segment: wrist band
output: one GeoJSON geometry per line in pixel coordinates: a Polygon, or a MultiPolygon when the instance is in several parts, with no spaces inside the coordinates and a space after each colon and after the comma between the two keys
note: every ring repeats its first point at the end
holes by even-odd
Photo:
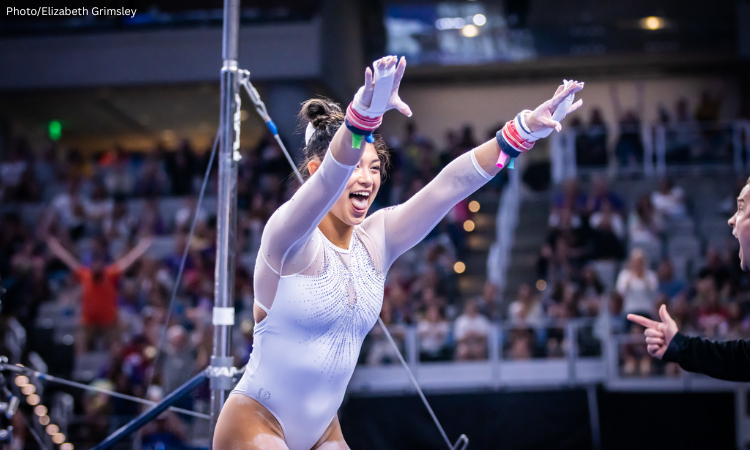
{"type": "Polygon", "coordinates": [[[534,147],[534,142],[522,138],[515,125],[512,119],[500,130],[496,134],[496,140],[501,150],[501,152],[496,165],[501,168],[506,167],[510,169],[514,169],[514,159],[518,157],[521,153],[529,150],[534,147]]]}
{"type": "Polygon", "coordinates": [[[382,115],[374,118],[368,117],[361,114],[357,111],[352,102],[348,107],[346,113],[346,117],[352,125],[361,130],[365,130],[371,132],[378,128],[382,123],[382,115]]]}
{"type": "Polygon", "coordinates": [[[374,143],[374,138],[371,130],[363,130],[356,127],[350,122],[347,117],[344,122],[346,127],[352,132],[352,148],[360,149],[363,137],[368,143],[374,143]]]}
{"type": "Polygon", "coordinates": [[[352,148],[359,149],[361,148],[362,138],[364,137],[368,143],[373,143],[374,139],[372,133],[376,129],[382,124],[382,116],[372,118],[361,115],[354,107],[352,101],[347,109],[345,120],[345,125],[352,133],[352,148]]]}

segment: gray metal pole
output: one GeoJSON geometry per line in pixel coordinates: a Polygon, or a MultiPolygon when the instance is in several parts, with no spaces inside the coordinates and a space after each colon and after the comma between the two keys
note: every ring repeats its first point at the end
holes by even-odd
{"type": "Polygon", "coordinates": [[[217,244],[214,297],[215,301],[213,316],[214,332],[213,353],[210,370],[212,397],[211,401],[212,433],[228,392],[232,387],[232,379],[230,373],[233,363],[230,353],[231,341],[231,329],[234,319],[233,303],[234,295],[235,253],[237,162],[239,158],[240,106],[238,58],[239,32],[239,12],[240,0],[225,0],[224,5],[223,30],[223,66],[221,72],[221,95],[219,168],[217,222],[217,244]]]}

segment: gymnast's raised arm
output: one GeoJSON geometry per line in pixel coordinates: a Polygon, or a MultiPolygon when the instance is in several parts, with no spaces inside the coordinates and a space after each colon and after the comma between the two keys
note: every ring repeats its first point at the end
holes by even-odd
{"type": "Polygon", "coordinates": [[[533,111],[525,111],[521,113],[498,133],[498,139],[493,139],[462,155],[449,164],[426,186],[405,203],[373,214],[363,226],[372,235],[376,236],[381,229],[385,252],[385,269],[389,268],[395,259],[422,240],[450,210],[456,204],[481,187],[521,152],[529,150],[533,145],[534,140],[548,135],[554,129],[560,130],[560,120],[582,104],[581,100],[572,105],[572,96],[583,88],[583,83],[568,81],[560,86],[553,97],[533,111]],[[555,113],[559,106],[564,109],[555,113]]]}
{"type": "MultiPolygon", "coordinates": [[[[321,162],[314,154],[303,169],[314,167],[313,175],[302,185],[289,201],[280,207],[269,219],[261,238],[260,255],[271,270],[280,275],[287,275],[299,272],[311,261],[304,261],[314,256],[314,251],[303,251],[309,243],[311,234],[341,195],[351,175],[361,158],[365,147],[362,135],[354,135],[347,126],[339,126],[321,162]]],[[[404,58],[399,62],[397,57],[385,57],[375,62],[373,66],[375,73],[368,67],[365,73],[365,84],[358,92],[347,113],[347,120],[357,121],[356,128],[361,130],[376,129],[380,124],[383,113],[389,109],[399,109],[403,114],[411,115],[410,109],[398,97],[398,87],[406,65],[404,58]]],[[[307,101],[301,115],[310,122],[306,135],[307,146],[314,145],[319,136],[325,134],[326,127],[336,125],[325,121],[338,114],[343,120],[343,112],[336,106],[320,99],[307,101]]]]}

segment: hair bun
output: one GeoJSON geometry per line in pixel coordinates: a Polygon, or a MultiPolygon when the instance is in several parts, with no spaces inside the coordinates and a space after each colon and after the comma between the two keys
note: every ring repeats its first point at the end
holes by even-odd
{"type": "Polygon", "coordinates": [[[328,125],[343,120],[343,113],[338,105],[325,99],[310,99],[304,103],[300,112],[300,117],[313,125],[317,129],[324,128],[328,125]]]}

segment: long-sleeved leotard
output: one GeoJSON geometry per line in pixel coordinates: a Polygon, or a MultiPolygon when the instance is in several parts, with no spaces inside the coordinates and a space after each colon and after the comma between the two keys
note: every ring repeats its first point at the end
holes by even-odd
{"type": "Polygon", "coordinates": [[[339,164],[329,150],[316,173],[283,205],[273,214],[264,230],[255,270],[256,303],[268,314],[254,329],[254,347],[246,372],[234,391],[255,399],[267,408],[280,422],[289,450],[308,450],[317,442],[337,412],[356,364],[363,340],[375,323],[382,307],[385,273],[396,258],[421,241],[455,204],[475,191],[493,177],[482,169],[472,151],[455,159],[429,184],[404,204],[376,212],[355,228],[348,249],[340,249],[327,240],[317,226],[341,195],[355,167],[339,164]]]}

